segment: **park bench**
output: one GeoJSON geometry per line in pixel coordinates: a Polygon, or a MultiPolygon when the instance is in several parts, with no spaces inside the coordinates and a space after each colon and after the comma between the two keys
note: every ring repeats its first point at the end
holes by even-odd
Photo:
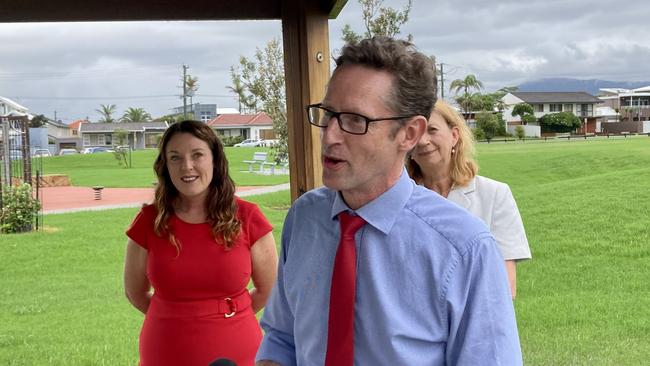
{"type": "Polygon", "coordinates": [[[267,165],[271,166],[271,170],[273,171],[275,166],[275,163],[266,161],[267,157],[267,152],[254,152],[252,160],[244,160],[243,162],[249,164],[248,169],[248,171],[252,173],[255,164],[259,164],[260,165],[259,170],[260,174],[264,172],[264,166],[267,165]]]}

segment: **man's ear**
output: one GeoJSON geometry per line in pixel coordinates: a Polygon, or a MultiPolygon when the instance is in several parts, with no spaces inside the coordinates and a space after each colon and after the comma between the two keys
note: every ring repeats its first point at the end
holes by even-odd
{"type": "Polygon", "coordinates": [[[405,124],[404,129],[404,134],[402,139],[400,143],[400,150],[407,151],[411,151],[417,144],[425,132],[427,124],[427,119],[423,116],[417,116],[412,118],[405,124]]]}

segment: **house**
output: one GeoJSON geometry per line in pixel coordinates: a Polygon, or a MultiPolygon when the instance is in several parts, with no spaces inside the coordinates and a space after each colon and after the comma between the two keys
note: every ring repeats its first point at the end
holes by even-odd
{"type": "Polygon", "coordinates": [[[650,85],[635,89],[613,88],[601,88],[599,98],[608,107],[617,112],[620,117],[613,121],[604,125],[605,132],[612,133],[628,132],[643,133],[650,133],[650,85]]]}
{"type": "Polygon", "coordinates": [[[214,129],[217,135],[225,137],[240,136],[244,139],[275,139],[275,132],[273,129],[273,121],[265,112],[259,112],[255,114],[222,114],[211,120],[206,123],[214,129]]]}
{"type": "Polygon", "coordinates": [[[621,120],[634,121],[650,121],[650,85],[645,87],[634,89],[612,88],[601,88],[600,91],[599,99],[603,101],[604,105],[612,108],[621,114],[621,120]]]}
{"type": "Polygon", "coordinates": [[[23,116],[28,114],[28,108],[27,108],[8,98],[0,96],[0,116],[23,116]]]}
{"type": "MultiPolygon", "coordinates": [[[[507,123],[509,132],[513,132],[517,125],[523,125],[519,116],[512,116],[512,111],[515,105],[522,103],[530,104],[533,108],[535,117],[539,118],[547,114],[562,112],[570,112],[580,118],[586,125],[586,131],[584,126],[577,132],[582,133],[586,132],[590,133],[601,132],[600,118],[596,114],[596,106],[603,102],[596,97],[585,92],[513,92],[505,95],[502,99],[507,106],[503,116],[507,123]]],[[[540,136],[540,134],[536,134],[533,136],[540,136]]],[[[525,129],[530,127],[524,126],[525,129]]],[[[528,130],[526,135],[529,136],[528,130]]]]}
{"type": "Polygon", "coordinates": [[[182,106],[173,108],[173,113],[176,114],[183,115],[185,108],[188,114],[193,114],[193,119],[199,120],[203,122],[207,122],[217,116],[217,104],[208,104],[194,103],[186,106],[186,108],[182,106]]]}
{"type": "Polygon", "coordinates": [[[80,125],[79,130],[82,140],[82,148],[105,146],[129,145],[132,149],[156,148],[161,136],[168,127],[167,122],[134,122],[132,123],[84,123],[80,125]],[[127,141],[119,142],[117,134],[121,131],[125,131],[127,135],[127,141]]]}
{"type": "Polygon", "coordinates": [[[45,122],[45,127],[47,127],[48,133],[48,137],[56,146],[56,151],[66,148],[70,148],[80,150],[82,145],[79,130],[80,126],[85,123],[90,123],[86,120],[76,120],[69,124],[65,124],[59,121],[55,121],[48,119],[45,122]]]}

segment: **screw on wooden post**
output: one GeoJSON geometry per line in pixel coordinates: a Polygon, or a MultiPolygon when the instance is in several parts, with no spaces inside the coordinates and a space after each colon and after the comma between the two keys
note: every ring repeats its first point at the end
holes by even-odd
{"type": "Polygon", "coordinates": [[[101,200],[102,198],[102,190],[105,188],[102,186],[93,186],[92,188],[94,191],[94,199],[97,200],[101,200]]]}

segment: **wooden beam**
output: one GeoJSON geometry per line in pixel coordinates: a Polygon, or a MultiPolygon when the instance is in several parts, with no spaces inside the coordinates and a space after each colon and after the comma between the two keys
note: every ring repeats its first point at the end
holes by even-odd
{"type": "Polygon", "coordinates": [[[36,0],[0,0],[0,22],[93,21],[190,20],[207,20],[280,19],[280,0],[187,0],[183,1],[175,0],[54,0],[47,1],[36,0]]]}
{"type": "MultiPolygon", "coordinates": [[[[87,21],[144,21],[167,20],[228,20],[281,19],[281,0],[175,0],[52,0],[48,1],[36,0],[0,0],[0,22],[64,22],[87,21]]],[[[304,0],[304,2],[319,4],[331,19],[336,18],[348,0],[304,0]]]]}
{"type": "Polygon", "coordinates": [[[329,44],[328,21],[329,9],[314,2],[305,2],[298,0],[282,0],[282,20],[285,66],[285,80],[287,92],[287,113],[289,142],[291,197],[293,201],[306,191],[322,185],[322,168],[320,156],[320,130],[308,124],[305,107],[309,104],[321,101],[325,94],[326,84],[329,78],[329,44]]]}

